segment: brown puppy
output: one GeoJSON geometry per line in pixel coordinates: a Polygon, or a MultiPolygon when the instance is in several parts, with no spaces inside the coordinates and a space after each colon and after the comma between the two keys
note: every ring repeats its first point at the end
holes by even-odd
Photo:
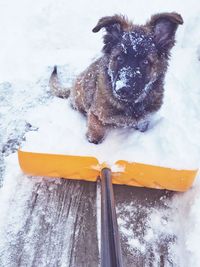
{"type": "MultiPolygon", "coordinates": [[[[154,15],[144,26],[135,25],[123,16],[118,15],[101,18],[92,32],[97,32],[103,28],[105,29],[103,55],[86,69],[77,79],[70,92],[71,101],[74,108],[86,114],[88,119],[88,126],[87,137],[89,141],[96,144],[101,142],[105,136],[106,132],[109,127],[132,127],[138,130],[143,131],[147,130],[150,115],[155,112],[161,107],[163,100],[163,87],[165,74],[167,69],[170,52],[175,43],[175,33],[179,24],[183,24],[183,19],[178,13],[162,13],[154,15]]],[[[51,87],[56,95],[63,97],[67,97],[69,93],[60,87],[57,80],[57,72],[55,68],[51,76],[50,83],[51,87]]]]}

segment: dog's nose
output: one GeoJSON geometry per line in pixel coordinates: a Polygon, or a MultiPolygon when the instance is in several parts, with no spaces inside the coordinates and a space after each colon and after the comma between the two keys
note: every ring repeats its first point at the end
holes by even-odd
{"type": "Polygon", "coordinates": [[[121,87],[123,88],[118,89],[116,93],[120,96],[123,97],[127,97],[131,95],[131,91],[129,87],[121,87]]]}

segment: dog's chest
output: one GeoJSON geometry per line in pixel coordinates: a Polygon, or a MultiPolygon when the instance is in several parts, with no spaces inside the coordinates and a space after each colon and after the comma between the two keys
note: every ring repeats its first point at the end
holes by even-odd
{"type": "Polygon", "coordinates": [[[99,101],[95,103],[99,103],[98,104],[92,107],[92,111],[104,125],[112,126],[117,127],[124,127],[122,128],[131,127],[136,127],[146,118],[145,113],[144,106],[141,105],[137,107],[137,111],[136,109],[132,107],[127,107],[129,106],[119,109],[114,106],[109,102],[104,100],[104,101],[99,102],[99,101]]]}

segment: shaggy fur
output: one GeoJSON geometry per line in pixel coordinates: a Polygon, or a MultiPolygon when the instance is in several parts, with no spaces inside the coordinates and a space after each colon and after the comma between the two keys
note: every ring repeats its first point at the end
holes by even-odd
{"type": "MultiPolygon", "coordinates": [[[[154,15],[145,25],[135,25],[124,16],[118,15],[101,18],[93,30],[93,32],[97,32],[103,28],[105,29],[103,55],[88,67],[84,72],[79,75],[70,91],[71,102],[73,107],[86,115],[88,120],[88,128],[87,135],[88,141],[96,144],[101,142],[104,138],[109,127],[131,127],[141,131],[147,130],[150,115],[159,110],[162,104],[164,88],[163,87],[165,74],[167,69],[170,52],[175,43],[175,33],[179,24],[183,24],[182,17],[176,13],[163,13],[154,15]]],[[[61,89],[57,80],[56,67],[50,77],[50,85],[55,94],[62,97],[67,97],[69,93],[67,90],[61,89]]]]}

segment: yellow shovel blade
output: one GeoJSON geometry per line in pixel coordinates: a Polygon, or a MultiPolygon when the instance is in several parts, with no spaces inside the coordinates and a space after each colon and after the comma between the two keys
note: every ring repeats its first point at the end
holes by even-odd
{"type": "MultiPolygon", "coordinates": [[[[24,173],[35,176],[43,176],[83,180],[92,181],[96,181],[101,169],[107,165],[103,164],[101,166],[95,157],[61,155],[26,152],[19,150],[18,153],[19,163],[21,168],[24,173]]],[[[121,160],[116,162],[116,164],[119,168],[120,172],[112,172],[112,182],[116,184],[121,184],[133,186],[146,187],[179,191],[186,191],[192,184],[198,171],[199,170],[180,170],[156,166],[138,163],[132,163],[121,160]]]]}

